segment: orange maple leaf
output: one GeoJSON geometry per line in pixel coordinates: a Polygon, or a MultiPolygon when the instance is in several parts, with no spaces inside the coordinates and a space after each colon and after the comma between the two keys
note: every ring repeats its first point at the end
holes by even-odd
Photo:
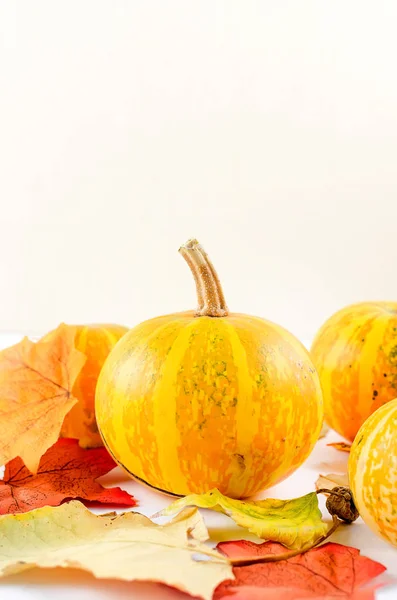
{"type": "Polygon", "coordinates": [[[49,343],[41,340],[36,343],[31,342],[28,338],[24,338],[21,342],[0,352],[0,464],[4,464],[19,456],[30,471],[36,474],[41,456],[57,441],[65,415],[78,400],[70,394],[74,383],[86,360],[86,356],[75,348],[75,328],[61,324],[49,343]]]}
{"type": "MultiPolygon", "coordinates": [[[[373,599],[374,587],[368,590],[360,588],[386,570],[383,565],[360,554],[359,549],[335,543],[327,543],[289,559],[276,562],[259,563],[233,568],[235,580],[222,582],[214,593],[214,600],[258,600],[269,597],[275,600],[356,600],[373,599]]],[[[272,542],[265,542],[261,544],[242,540],[218,543],[217,549],[232,559],[247,559],[276,554],[285,553],[286,549],[280,544],[272,542]]]]}

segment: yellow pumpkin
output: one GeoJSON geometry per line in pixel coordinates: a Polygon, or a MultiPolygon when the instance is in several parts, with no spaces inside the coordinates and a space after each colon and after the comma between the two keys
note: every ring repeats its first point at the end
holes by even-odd
{"type": "Polygon", "coordinates": [[[355,504],[365,523],[376,533],[397,547],[397,398],[381,407],[367,419],[360,429],[352,446],[349,458],[349,483],[352,491],[355,504]]]}
{"type": "Polygon", "coordinates": [[[159,490],[176,495],[205,492],[216,486],[222,493],[235,498],[249,496],[287,477],[307,458],[319,436],[323,415],[321,391],[318,378],[307,351],[289,332],[268,321],[243,314],[229,313],[215,269],[200,244],[195,240],[191,240],[179,250],[191,268],[196,283],[199,305],[198,310],[162,316],[142,323],[129,331],[111,352],[99,377],[96,394],[96,411],[99,428],[105,444],[117,462],[135,478],[159,490]]]}
{"type": "Polygon", "coordinates": [[[378,408],[397,396],[397,303],[374,302],[356,304],[345,308],[333,315],[318,332],[311,349],[312,359],[320,377],[324,399],[325,419],[329,426],[348,439],[352,441],[363,423],[378,408]]]}
{"type": "MultiPolygon", "coordinates": [[[[87,359],[72,389],[72,394],[79,400],[66,416],[61,431],[61,437],[68,437],[78,439],[81,447],[95,447],[103,444],[97,425],[95,415],[95,390],[99,374],[109,353],[122,336],[129,330],[125,327],[111,324],[100,324],[96,325],[76,325],[75,348],[86,355],[87,359]]],[[[43,339],[49,341],[52,335],[51,331],[43,339]]]]}

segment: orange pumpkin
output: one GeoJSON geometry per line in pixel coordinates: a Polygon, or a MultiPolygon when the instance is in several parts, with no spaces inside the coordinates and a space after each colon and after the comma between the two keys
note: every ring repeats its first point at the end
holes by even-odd
{"type": "MultiPolygon", "coordinates": [[[[87,359],[73,387],[72,394],[79,400],[66,416],[61,431],[61,437],[68,437],[78,439],[81,447],[93,447],[103,445],[102,440],[97,427],[95,415],[95,390],[99,374],[109,353],[122,336],[129,330],[125,327],[111,324],[100,324],[96,325],[76,325],[75,348],[86,355],[87,359]]],[[[51,340],[52,331],[42,339],[51,340]]]]}
{"type": "Polygon", "coordinates": [[[365,523],[376,533],[397,547],[397,398],[380,408],[368,418],[360,429],[352,446],[349,458],[349,484],[352,491],[355,504],[365,523]]]}
{"type": "Polygon", "coordinates": [[[361,426],[371,414],[381,406],[397,396],[397,303],[373,302],[356,304],[345,308],[333,315],[318,332],[311,349],[312,358],[320,377],[324,399],[325,419],[329,426],[349,440],[353,440],[361,426]]]}
{"type": "Polygon", "coordinates": [[[305,460],[319,436],[323,415],[321,391],[318,378],[307,351],[289,332],[268,321],[243,314],[229,313],[215,269],[197,240],[191,240],[179,250],[190,266],[196,282],[199,305],[198,310],[168,315],[146,321],[129,331],[111,352],[99,377],[96,394],[96,411],[99,428],[105,444],[117,462],[135,478],[158,490],[177,495],[206,492],[215,486],[223,493],[236,498],[249,496],[287,477],[305,460]]]}

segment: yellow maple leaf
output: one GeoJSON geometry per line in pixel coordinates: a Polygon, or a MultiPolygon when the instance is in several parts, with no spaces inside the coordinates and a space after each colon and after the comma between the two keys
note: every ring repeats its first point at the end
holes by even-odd
{"type": "Polygon", "coordinates": [[[88,571],[98,578],[112,578],[130,581],[138,580],[164,583],[194,596],[210,600],[216,587],[223,581],[234,578],[229,559],[203,543],[209,536],[203,520],[197,509],[187,509],[167,525],[158,525],[139,513],[130,512],[117,516],[113,514],[101,516],[94,515],[79,502],[73,501],[58,507],[44,507],[23,514],[0,516],[0,577],[36,567],[47,568],[62,567],[78,568],[88,571]],[[207,560],[198,560],[193,557],[203,554],[207,560]]]}
{"type": "Polygon", "coordinates": [[[61,324],[50,342],[40,340],[35,344],[26,337],[19,343],[0,352],[0,464],[4,464],[19,456],[31,472],[36,473],[41,457],[57,440],[65,416],[77,401],[71,394],[72,387],[86,360],[85,355],[74,348],[75,328],[61,324]]]}
{"type": "Polygon", "coordinates": [[[289,500],[268,499],[257,501],[245,501],[227,498],[216,489],[201,495],[194,494],[178,499],[155,516],[173,515],[183,508],[189,506],[212,509],[230,516],[238,525],[244,527],[261,538],[272,541],[279,542],[290,549],[301,550],[312,546],[328,532],[329,526],[322,519],[321,511],[319,510],[317,493],[313,492],[301,497],[289,500]]]}

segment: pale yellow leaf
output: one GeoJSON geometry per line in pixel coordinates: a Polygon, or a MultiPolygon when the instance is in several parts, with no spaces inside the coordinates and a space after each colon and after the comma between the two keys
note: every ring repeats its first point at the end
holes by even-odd
{"type": "Polygon", "coordinates": [[[95,516],[79,502],[74,501],[56,508],[44,507],[27,513],[0,517],[0,577],[35,567],[47,568],[62,567],[79,568],[88,571],[98,578],[111,578],[129,581],[137,580],[163,583],[195,596],[210,600],[215,589],[222,580],[234,578],[227,558],[202,543],[209,535],[197,509],[188,509],[167,525],[158,525],[138,513],[129,512],[122,515],[95,516]],[[196,555],[204,555],[205,560],[197,560],[196,555]]]}
{"type": "Polygon", "coordinates": [[[315,483],[316,490],[323,489],[327,489],[331,490],[335,487],[340,486],[349,487],[348,477],[347,473],[339,474],[335,474],[331,473],[326,475],[320,475],[315,483]]]}

